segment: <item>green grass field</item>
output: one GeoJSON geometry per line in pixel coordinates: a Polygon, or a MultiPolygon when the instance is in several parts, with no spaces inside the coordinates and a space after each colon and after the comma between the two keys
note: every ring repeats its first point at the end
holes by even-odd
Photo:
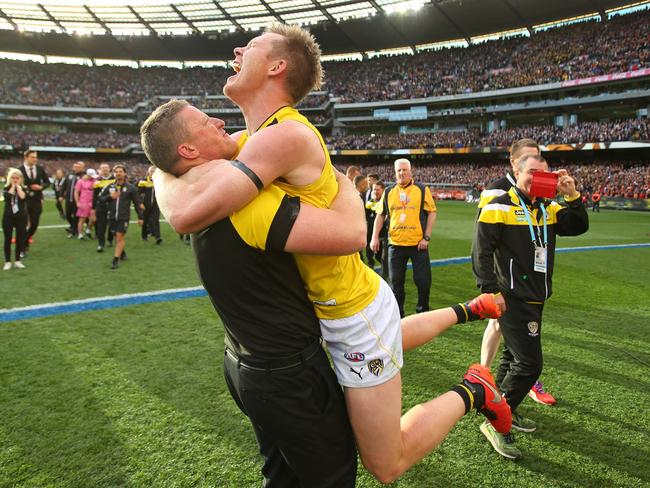
{"type": "MultiPolygon", "coordinates": [[[[250,425],[231,400],[222,377],[223,329],[207,298],[192,299],[0,323],[0,487],[259,487],[259,458],[250,425]]],[[[545,384],[558,399],[556,407],[541,406],[527,399],[519,410],[539,423],[538,432],[516,436],[525,458],[515,463],[497,456],[478,429],[482,419],[474,414],[465,417],[441,446],[392,485],[398,487],[650,487],[650,311],[647,280],[650,269],[650,248],[557,254],[554,295],[546,307],[544,320],[545,384]]],[[[40,229],[24,269],[0,273],[2,308],[199,285],[190,251],[165,224],[163,245],[141,242],[137,226],[132,226],[127,237],[128,260],[116,271],[109,270],[111,255],[95,253],[95,243],[67,240],[63,228],[40,229]]],[[[404,409],[446,391],[462,376],[468,364],[478,359],[484,322],[459,326],[430,344],[404,355],[404,409]]],[[[591,216],[591,230],[585,236],[559,239],[560,247],[650,242],[650,213],[604,211],[591,216]]],[[[469,255],[475,207],[460,203],[440,202],[438,223],[432,237],[432,259],[469,255]]],[[[469,264],[433,268],[432,307],[440,307],[476,293],[469,264]]],[[[357,486],[381,486],[360,466],[357,486]]],[[[41,225],[62,224],[49,203],[41,225]]],[[[408,289],[407,310],[414,311],[413,287],[408,289]]]]}

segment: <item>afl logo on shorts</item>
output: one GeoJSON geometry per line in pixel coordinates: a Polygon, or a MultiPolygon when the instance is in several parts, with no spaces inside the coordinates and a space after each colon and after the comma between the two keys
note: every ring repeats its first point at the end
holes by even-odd
{"type": "Polygon", "coordinates": [[[344,356],[345,359],[351,362],[360,362],[365,360],[365,356],[363,353],[359,352],[355,352],[351,353],[345,353],[344,356]]]}
{"type": "Polygon", "coordinates": [[[384,364],[382,359],[374,359],[368,363],[368,370],[373,374],[378,377],[383,371],[384,367],[384,364]]]}
{"type": "Polygon", "coordinates": [[[527,327],[529,331],[529,336],[533,337],[538,336],[539,324],[535,321],[530,321],[532,322],[528,322],[527,327]]]}

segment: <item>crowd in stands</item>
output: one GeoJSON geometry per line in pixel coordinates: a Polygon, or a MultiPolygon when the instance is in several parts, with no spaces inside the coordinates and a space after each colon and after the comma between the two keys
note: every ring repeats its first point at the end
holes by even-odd
{"type": "Polygon", "coordinates": [[[563,81],[650,67],[650,11],[617,17],[605,23],[587,22],[539,32],[529,38],[520,37],[491,41],[464,48],[459,47],[415,54],[373,58],[369,60],[326,63],[325,69],[327,74],[327,89],[342,102],[353,102],[417,98],[475,92],[563,81]]]}
{"type": "Polygon", "coordinates": [[[94,147],[121,148],[134,143],[139,144],[139,136],[136,134],[123,134],[110,130],[104,131],[100,133],[78,132],[66,132],[58,133],[36,132],[37,133],[12,130],[0,131],[0,144],[10,144],[17,148],[29,147],[30,145],[41,146],[84,147],[94,147]]]}
{"type": "MultiPolygon", "coordinates": [[[[100,164],[107,163],[112,167],[118,162],[125,165],[127,169],[127,173],[130,180],[137,180],[145,177],[150,164],[145,160],[133,157],[116,160],[92,160],[86,159],[82,153],[77,158],[67,157],[49,157],[44,153],[39,153],[39,157],[38,164],[43,167],[51,179],[54,176],[57,169],[61,169],[66,174],[72,171],[73,164],[78,161],[84,161],[86,169],[92,168],[98,172],[100,164]]],[[[16,157],[3,158],[0,154],[0,176],[6,175],[7,171],[10,167],[19,167],[23,162],[22,158],[15,156],[16,157]]]]}
{"type": "MultiPolygon", "coordinates": [[[[563,128],[548,125],[542,126],[503,129],[482,135],[477,128],[461,131],[443,131],[407,134],[356,134],[325,137],[329,149],[418,149],[452,147],[452,148],[482,146],[508,147],[511,141],[523,138],[532,138],[544,145],[551,144],[650,140],[650,125],[646,118],[596,122],[586,122],[563,128]]],[[[122,148],[130,144],[139,144],[139,134],[124,134],[109,130],[98,133],[80,132],[49,133],[41,132],[26,132],[19,130],[0,130],[0,145],[9,144],[17,148],[27,147],[31,145],[46,146],[122,148]]],[[[226,122],[227,127],[240,129],[245,127],[244,119],[240,117],[227,117],[226,122]]],[[[325,114],[307,114],[308,118],[316,125],[323,124],[328,118],[325,114]]]]}
{"type": "Polygon", "coordinates": [[[553,144],[601,142],[628,141],[650,140],[650,125],[646,117],[632,119],[598,122],[583,122],[563,128],[550,125],[520,128],[512,128],[494,131],[481,138],[481,145],[488,146],[501,146],[508,145],[509,141],[517,140],[523,138],[532,138],[544,145],[553,144]]]}
{"type": "MultiPolygon", "coordinates": [[[[625,196],[629,198],[650,198],[650,163],[646,161],[628,161],[624,163],[615,161],[585,164],[573,164],[551,163],[551,170],[565,168],[575,177],[580,191],[587,193],[598,191],[605,196],[625,196]]],[[[430,185],[485,188],[488,184],[502,177],[509,164],[501,159],[486,163],[449,163],[421,164],[416,161],[412,161],[414,175],[417,180],[430,185]]],[[[106,162],[113,166],[117,161],[91,160],[81,158],[46,158],[42,152],[38,161],[52,178],[58,168],[66,173],[71,171],[73,163],[81,159],[85,161],[86,167],[98,170],[101,163],[106,162]]],[[[149,163],[142,159],[131,157],[118,160],[126,165],[129,179],[137,180],[145,177],[149,163]]],[[[379,165],[365,165],[361,167],[363,174],[377,174],[384,182],[392,182],[394,178],[394,170],[391,162],[379,165]]],[[[22,163],[22,159],[17,157],[7,158],[0,158],[0,175],[5,175],[9,167],[19,167],[22,163]]],[[[337,165],[338,169],[344,173],[346,167],[337,165]]]]}
{"type": "Polygon", "coordinates": [[[523,138],[531,138],[544,145],[552,144],[602,142],[650,140],[650,125],[646,118],[598,122],[585,122],[563,128],[550,125],[503,129],[482,135],[478,129],[458,131],[444,131],[402,134],[357,134],[326,137],[326,141],[330,149],[391,149],[400,148],[417,149],[450,147],[454,148],[480,146],[508,147],[511,142],[523,138]]]}
{"type": "MultiPolygon", "coordinates": [[[[598,191],[605,196],[635,198],[645,198],[650,197],[650,166],[647,162],[635,161],[624,164],[619,162],[610,162],[586,164],[572,164],[550,163],[550,170],[563,168],[576,178],[578,190],[586,194],[598,191]]],[[[413,162],[413,171],[415,179],[423,183],[438,186],[458,187],[483,189],[492,182],[502,177],[508,167],[508,163],[496,161],[492,163],[457,163],[435,164],[420,164],[413,162]]],[[[388,163],[380,165],[369,165],[361,167],[363,174],[377,174],[382,180],[389,182],[394,180],[394,169],[392,164],[388,163]]],[[[337,168],[344,171],[346,167],[337,168]]]]}
{"type": "MultiPolygon", "coordinates": [[[[539,32],[529,38],[521,37],[490,41],[464,48],[451,48],[408,55],[372,58],[362,61],[325,62],[326,81],[323,89],[344,102],[403,99],[472,92],[561,81],[650,67],[650,10],[617,17],[604,23],[586,22],[539,32]]],[[[204,108],[222,108],[232,106],[223,99],[205,99],[209,95],[221,95],[223,85],[233,70],[218,67],[208,68],[197,67],[181,69],[163,67],[135,68],[108,66],[84,66],[12,61],[0,61],[0,103],[58,106],[129,107],[157,96],[198,96],[204,108]]],[[[306,99],[301,107],[317,107],[328,101],[328,96],[320,94],[306,99]]]]}

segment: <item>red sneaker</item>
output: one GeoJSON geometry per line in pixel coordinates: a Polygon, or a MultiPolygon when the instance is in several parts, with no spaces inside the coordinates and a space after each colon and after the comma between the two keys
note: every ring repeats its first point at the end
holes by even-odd
{"type": "Polygon", "coordinates": [[[535,385],[532,388],[528,393],[528,396],[532,398],[535,401],[542,404],[551,406],[556,404],[556,399],[549,393],[544,390],[543,385],[540,381],[536,381],[535,385]]]}
{"type": "Polygon", "coordinates": [[[29,243],[27,244],[31,244],[29,245],[33,244],[33,237],[29,237],[27,242],[29,243]]]}
{"type": "Polygon", "coordinates": [[[501,312],[492,293],[485,293],[463,304],[468,314],[468,321],[489,318],[498,318],[501,316],[501,312]]]}
{"type": "MultiPolygon", "coordinates": [[[[510,407],[504,397],[502,397],[496,386],[493,378],[488,368],[479,364],[472,364],[463,378],[463,382],[474,394],[477,389],[477,385],[482,385],[484,392],[484,399],[481,405],[475,405],[475,408],[487,418],[498,433],[505,434],[511,431],[512,423],[512,416],[510,407]]],[[[474,398],[478,398],[475,393],[474,398]]]]}

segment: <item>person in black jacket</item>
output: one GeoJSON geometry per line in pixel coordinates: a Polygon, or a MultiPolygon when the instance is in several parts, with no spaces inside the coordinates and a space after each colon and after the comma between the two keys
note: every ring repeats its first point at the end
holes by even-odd
{"type": "Polygon", "coordinates": [[[157,245],[162,243],[159,220],[160,216],[160,210],[156,198],[154,184],[152,180],[152,176],[156,168],[155,166],[149,166],[146,177],[138,181],[138,189],[144,208],[144,224],[142,227],[142,239],[146,241],[149,235],[154,236],[157,245]]]}
{"type": "Polygon", "coordinates": [[[385,189],[385,184],[381,181],[377,181],[372,185],[371,192],[371,196],[365,203],[367,227],[367,238],[366,255],[368,263],[372,267],[375,260],[381,265],[381,275],[383,279],[389,283],[388,246],[387,237],[388,235],[386,223],[381,229],[379,235],[379,249],[376,253],[370,249],[370,244],[372,237],[374,222],[379,204],[385,189]]]}
{"type": "Polygon", "coordinates": [[[109,247],[112,246],[113,239],[113,235],[108,225],[108,209],[107,202],[100,201],[99,197],[103,189],[114,182],[115,178],[111,173],[110,165],[106,162],[99,165],[99,177],[95,182],[94,186],[93,205],[96,220],[95,227],[95,233],[98,241],[97,252],[103,252],[107,239],[109,247]]]}
{"type": "MultiPolygon", "coordinates": [[[[479,216],[472,252],[472,264],[477,283],[483,293],[500,293],[498,301],[504,313],[499,321],[505,343],[496,382],[510,405],[513,413],[513,429],[530,433],[536,429],[534,422],[519,415],[516,410],[541,373],[543,367],[541,340],[542,314],[545,301],[551,296],[556,235],[580,235],[588,230],[588,216],[572,177],[564,170],[558,170],[558,192],[564,196],[565,206],[556,202],[529,196],[534,172],[549,170],[546,162],[540,155],[526,155],[519,159],[514,169],[517,184],[507,192],[491,201],[483,207],[479,216]]],[[[520,458],[522,453],[516,448],[511,434],[501,435],[488,424],[482,424],[481,430],[499,453],[508,458],[520,458]]]]}
{"type": "Polygon", "coordinates": [[[69,224],[68,233],[68,238],[76,237],[78,229],[78,219],[76,215],[77,209],[76,203],[74,197],[75,187],[77,182],[85,173],[85,163],[82,161],[78,161],[73,164],[73,171],[67,175],[62,186],[62,195],[64,199],[65,207],[65,216],[69,224]]]}
{"type": "Polygon", "coordinates": [[[54,179],[52,183],[55,195],[55,202],[57,210],[61,219],[65,221],[65,213],[63,207],[63,186],[65,182],[65,176],[63,170],[59,168],[55,172],[54,179]]]}
{"type": "MultiPolygon", "coordinates": [[[[478,209],[477,220],[482,208],[494,199],[507,193],[516,183],[514,172],[520,158],[526,155],[541,155],[540,148],[536,141],[528,138],[516,140],[511,146],[509,159],[510,167],[503,177],[491,183],[481,194],[478,209]]],[[[491,367],[500,345],[501,335],[498,319],[490,319],[483,335],[481,347],[480,363],[487,367],[491,367]]],[[[545,391],[542,382],[538,379],[528,394],[534,401],[547,405],[554,405],[556,400],[549,392],[545,391]]]]}
{"type": "Polygon", "coordinates": [[[128,182],[126,178],[126,169],[122,164],[114,165],[113,172],[116,180],[111,184],[105,187],[99,197],[99,200],[108,204],[108,215],[111,231],[115,234],[116,242],[113,260],[111,265],[111,269],[118,269],[119,260],[126,260],[126,254],[124,250],[125,244],[125,236],[127,231],[130,218],[130,208],[132,203],[138,216],[138,225],[143,226],[143,218],[140,199],[137,189],[134,185],[128,182]]]}
{"type": "Polygon", "coordinates": [[[11,242],[14,228],[16,232],[16,237],[15,260],[14,267],[20,269],[25,268],[20,259],[26,240],[27,209],[26,203],[28,188],[23,185],[24,179],[21,171],[14,168],[10,168],[7,175],[5,186],[3,190],[3,196],[5,204],[2,223],[4,239],[4,254],[5,262],[3,268],[4,272],[10,270],[12,266],[11,259],[11,242]]]}
{"type": "Polygon", "coordinates": [[[37,165],[38,155],[36,151],[27,149],[24,153],[24,164],[19,168],[23,175],[24,180],[24,184],[27,188],[26,201],[29,226],[25,237],[26,241],[24,247],[27,251],[38,226],[42,212],[43,190],[50,186],[50,182],[49,177],[42,166],[37,165]]]}

